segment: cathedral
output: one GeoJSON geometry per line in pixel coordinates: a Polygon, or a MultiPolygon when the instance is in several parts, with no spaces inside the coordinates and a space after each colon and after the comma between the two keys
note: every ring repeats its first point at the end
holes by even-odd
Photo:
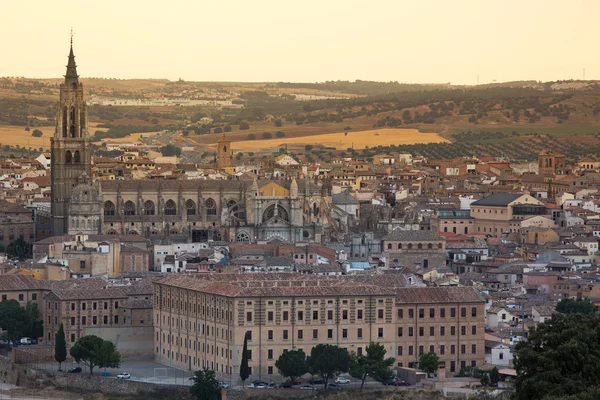
{"type": "MultiPolygon", "coordinates": [[[[195,242],[218,241],[235,241],[248,242],[260,239],[277,239],[289,242],[304,240],[321,242],[325,213],[329,206],[321,188],[305,179],[280,181],[262,180],[173,180],[93,181],[93,164],[86,106],[83,94],[83,85],[79,80],[71,42],[65,79],[60,88],[60,98],[57,106],[56,129],[51,142],[51,207],[54,235],[81,234],[143,235],[149,239],[195,242]]],[[[218,143],[218,167],[229,167],[230,141],[223,137],[218,143]]]]}

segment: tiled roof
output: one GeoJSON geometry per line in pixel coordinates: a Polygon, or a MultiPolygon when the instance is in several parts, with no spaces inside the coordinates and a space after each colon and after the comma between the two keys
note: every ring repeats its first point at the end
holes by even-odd
{"type": "Polygon", "coordinates": [[[37,281],[33,276],[29,275],[8,275],[4,274],[0,276],[0,291],[6,291],[29,290],[42,289],[41,281],[37,281]]]}
{"type": "Polygon", "coordinates": [[[392,241],[445,241],[445,238],[436,235],[433,231],[409,230],[404,230],[396,229],[391,233],[383,238],[383,240],[392,241]]]}
{"type": "Polygon", "coordinates": [[[461,303],[485,302],[485,300],[475,288],[471,287],[419,287],[417,288],[405,288],[397,290],[397,303],[438,303],[442,302],[461,303]]]}
{"type": "Polygon", "coordinates": [[[506,206],[520,197],[524,194],[504,193],[496,193],[498,194],[493,194],[482,199],[474,202],[470,205],[481,206],[495,206],[499,207],[506,206]]]}
{"type": "Polygon", "coordinates": [[[125,298],[127,297],[125,288],[119,288],[107,288],[100,290],[79,289],[71,290],[62,290],[58,289],[51,292],[61,300],[77,300],[100,299],[112,299],[125,298]]]}

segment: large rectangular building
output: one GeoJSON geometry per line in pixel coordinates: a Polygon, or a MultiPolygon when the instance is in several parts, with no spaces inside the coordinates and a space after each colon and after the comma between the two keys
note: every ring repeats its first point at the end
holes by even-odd
{"type": "Polygon", "coordinates": [[[396,358],[396,367],[413,366],[421,354],[432,351],[437,353],[449,372],[457,372],[463,367],[484,364],[484,300],[473,287],[439,287],[403,288],[404,279],[395,279],[384,275],[361,278],[313,276],[289,273],[275,274],[212,274],[208,276],[168,276],[154,282],[154,305],[155,355],[158,362],[195,371],[204,366],[216,371],[219,378],[235,382],[239,380],[239,373],[244,337],[248,337],[250,356],[251,379],[280,380],[275,362],[284,351],[300,348],[310,355],[311,348],[322,343],[336,344],[361,354],[371,341],[385,345],[388,355],[396,358]]]}

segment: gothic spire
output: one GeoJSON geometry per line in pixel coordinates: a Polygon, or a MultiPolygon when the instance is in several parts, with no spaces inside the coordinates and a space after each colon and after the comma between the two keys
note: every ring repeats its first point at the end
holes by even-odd
{"type": "Polygon", "coordinates": [[[75,58],[73,50],[73,36],[71,31],[71,36],[70,51],[68,59],[67,70],[65,77],[65,84],[70,85],[74,84],[78,84],[78,77],[76,67],[75,58]]]}

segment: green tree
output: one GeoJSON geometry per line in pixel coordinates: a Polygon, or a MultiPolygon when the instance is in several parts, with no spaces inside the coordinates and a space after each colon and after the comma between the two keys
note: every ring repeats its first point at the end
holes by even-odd
{"type": "Polygon", "coordinates": [[[331,379],[340,373],[347,372],[350,362],[350,356],[347,350],[331,344],[319,344],[311,349],[311,354],[307,359],[307,364],[309,372],[314,375],[319,375],[323,380],[325,385],[325,389],[327,389],[329,379],[331,379]]]}
{"type": "Polygon", "coordinates": [[[106,341],[95,335],[88,335],[80,338],[70,349],[70,354],[78,363],[81,362],[89,367],[90,371],[90,375],[93,375],[93,370],[96,366],[103,368],[118,368],[121,362],[120,355],[112,342],[106,341]]]}
{"type": "Polygon", "coordinates": [[[501,378],[500,375],[499,371],[497,367],[495,367],[489,372],[490,382],[491,384],[495,386],[497,385],[501,378]]]}
{"type": "Polygon", "coordinates": [[[32,136],[35,137],[41,137],[43,136],[43,132],[42,131],[38,129],[34,129],[32,133],[32,136]]]}
{"type": "Polygon", "coordinates": [[[300,377],[308,372],[307,361],[306,355],[302,349],[297,350],[293,350],[282,353],[278,359],[275,364],[276,367],[279,371],[282,376],[289,377],[293,382],[295,378],[300,377]]]}
{"type": "Polygon", "coordinates": [[[256,140],[256,135],[252,133],[250,134],[248,134],[247,139],[250,140],[256,140]]]}
{"type": "Polygon", "coordinates": [[[480,381],[481,385],[485,387],[489,385],[490,383],[490,379],[489,374],[485,373],[481,376],[480,381]]]}
{"type": "Polygon", "coordinates": [[[313,149],[313,146],[309,144],[308,144],[306,145],[305,146],[305,151],[309,151],[313,149]]]}
{"type": "Polygon", "coordinates": [[[18,259],[23,260],[27,258],[30,253],[31,247],[29,243],[25,241],[23,237],[19,237],[19,238],[13,241],[8,245],[7,250],[8,255],[18,259]]]}
{"type": "Polygon", "coordinates": [[[349,372],[352,377],[361,380],[361,389],[363,388],[366,377],[370,376],[377,381],[381,382],[385,382],[393,377],[393,373],[391,369],[395,359],[393,357],[385,358],[386,351],[384,345],[372,342],[366,347],[366,355],[358,355],[355,353],[351,353],[349,372]]]}
{"type": "Polygon", "coordinates": [[[168,144],[168,145],[161,147],[159,150],[163,156],[167,157],[168,156],[174,156],[179,157],[181,154],[181,148],[176,146],[172,144],[168,144]]]}
{"type": "Polygon", "coordinates": [[[240,370],[239,374],[243,384],[247,378],[248,380],[249,374],[248,355],[247,334],[244,339],[244,341],[242,353],[242,357],[240,366],[240,370]]]}
{"type": "Polygon", "coordinates": [[[425,353],[425,354],[421,355],[419,362],[419,368],[425,372],[429,374],[433,374],[433,373],[437,372],[438,368],[439,358],[437,354],[433,352],[425,353]]]}
{"type": "Polygon", "coordinates": [[[190,389],[191,394],[200,400],[218,400],[222,398],[220,394],[221,390],[220,385],[216,378],[214,371],[203,367],[203,370],[195,371],[195,383],[190,389]]]}
{"type": "Polygon", "coordinates": [[[11,339],[25,337],[38,338],[43,336],[43,326],[38,307],[36,303],[28,302],[25,307],[21,307],[17,300],[5,300],[0,302],[0,328],[5,331],[3,336],[11,339]]]}
{"type": "Polygon", "coordinates": [[[600,383],[600,319],[597,315],[569,314],[557,314],[553,315],[551,319],[530,329],[528,340],[519,343],[516,347],[515,367],[517,372],[515,400],[529,400],[544,399],[548,396],[577,396],[588,388],[598,387],[600,383]]]}
{"type": "Polygon", "coordinates": [[[277,138],[281,138],[285,137],[285,133],[282,131],[277,131],[275,134],[275,135],[277,138]]]}
{"type": "Polygon", "coordinates": [[[226,125],[223,129],[223,131],[227,133],[227,132],[231,132],[232,131],[232,127],[230,125],[226,125]]]}
{"type": "Polygon", "coordinates": [[[59,371],[61,370],[62,364],[66,359],[67,353],[65,335],[64,331],[63,324],[61,323],[58,331],[55,337],[55,353],[54,357],[57,362],[59,362],[59,371]]]}
{"type": "Polygon", "coordinates": [[[272,137],[272,133],[268,132],[263,132],[262,135],[264,139],[271,139],[272,137]]]}
{"type": "Polygon", "coordinates": [[[213,132],[216,134],[220,134],[223,133],[223,129],[219,127],[215,127],[217,128],[214,128],[213,132]]]}
{"type": "Polygon", "coordinates": [[[239,128],[241,130],[246,130],[250,129],[250,126],[248,122],[244,121],[242,121],[241,123],[240,121],[239,128]]]}
{"type": "Polygon", "coordinates": [[[281,119],[277,119],[274,121],[274,125],[277,127],[282,127],[283,125],[282,121],[281,119]]]}
{"type": "Polygon", "coordinates": [[[595,306],[587,297],[581,300],[567,299],[561,299],[558,303],[556,307],[556,311],[563,313],[569,314],[574,313],[589,314],[593,314],[597,311],[595,306]]]}

